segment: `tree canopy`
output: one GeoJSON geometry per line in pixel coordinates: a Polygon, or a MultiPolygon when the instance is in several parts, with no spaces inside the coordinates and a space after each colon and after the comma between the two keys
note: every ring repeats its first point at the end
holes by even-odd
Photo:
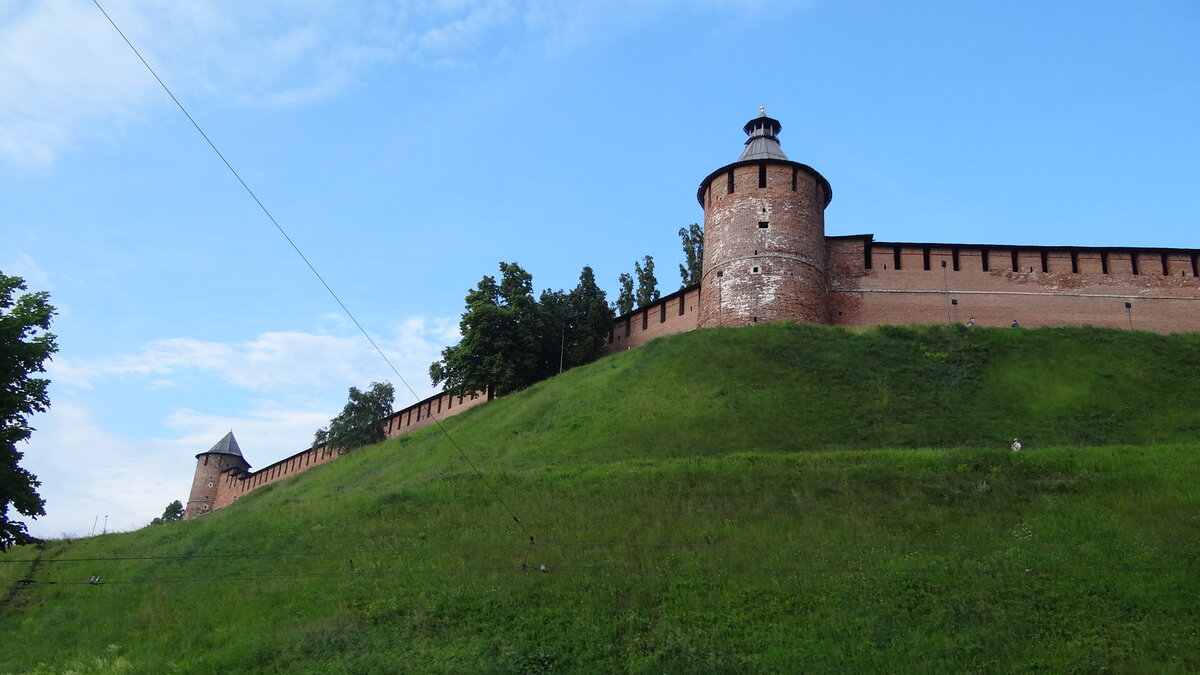
{"type": "Polygon", "coordinates": [[[641,263],[635,261],[635,272],[637,279],[637,285],[636,300],[637,306],[646,306],[660,299],[660,293],[657,287],[657,280],[654,273],[654,262],[652,256],[646,254],[641,263]]]}
{"type": "Polygon", "coordinates": [[[618,278],[619,286],[619,293],[614,308],[618,315],[623,315],[632,311],[635,305],[634,286],[633,277],[627,273],[621,273],[618,278]]]}
{"type": "Polygon", "coordinates": [[[25,281],[19,277],[0,274],[0,552],[11,546],[30,542],[26,524],[9,515],[10,508],[22,516],[33,517],[44,515],[44,502],[35,489],[41,484],[34,475],[18,465],[24,454],[17,450],[16,443],[28,440],[35,429],[29,425],[28,417],[37,412],[45,412],[50,405],[47,390],[50,380],[32,375],[45,371],[44,364],[57,349],[55,336],[47,331],[56,309],[48,303],[48,292],[24,293],[14,298],[14,292],[26,290],[25,281]]]}
{"type": "Polygon", "coordinates": [[[166,507],[162,516],[154,518],[151,522],[151,525],[159,525],[180,520],[184,517],[184,507],[180,500],[174,500],[166,507]]]}
{"type": "Polygon", "coordinates": [[[314,437],[314,446],[327,445],[345,452],[353,449],[385,440],[384,420],[392,413],[392,405],[394,397],[394,389],[393,384],[374,382],[367,391],[362,391],[355,387],[349,387],[348,401],[339,415],[332,419],[329,425],[318,430],[314,437]]]}
{"type": "Polygon", "coordinates": [[[680,228],[679,233],[685,255],[685,263],[679,266],[682,281],[680,289],[701,283],[703,256],[703,230],[699,224],[694,223],[685,228],[680,228]]]}
{"type": "Polygon", "coordinates": [[[604,337],[611,327],[613,314],[604,294],[596,285],[593,270],[585,266],[581,272],[579,284],[570,292],[545,290],[537,301],[532,294],[532,276],[516,263],[500,262],[500,283],[487,275],[467,294],[465,311],[460,322],[462,338],[458,344],[444,349],[441,359],[430,365],[430,377],[434,384],[444,383],[445,390],[460,395],[475,392],[486,392],[489,398],[519,390],[565,369],[595,360],[606,352],[604,337]]]}

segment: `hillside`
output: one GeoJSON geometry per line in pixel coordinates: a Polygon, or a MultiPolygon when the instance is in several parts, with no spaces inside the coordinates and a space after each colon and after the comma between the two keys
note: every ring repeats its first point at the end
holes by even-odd
{"type": "Polygon", "coordinates": [[[11,551],[0,559],[0,672],[537,672],[1052,671],[1193,672],[1200,669],[1198,468],[1200,336],[1075,329],[882,328],[861,332],[792,324],[685,333],[616,355],[447,420],[444,426],[487,479],[484,483],[444,435],[433,429],[380,444],[252,493],[232,506],[191,521],[11,551]],[[1022,437],[1026,451],[1008,451],[1012,436],[1022,437]]]}

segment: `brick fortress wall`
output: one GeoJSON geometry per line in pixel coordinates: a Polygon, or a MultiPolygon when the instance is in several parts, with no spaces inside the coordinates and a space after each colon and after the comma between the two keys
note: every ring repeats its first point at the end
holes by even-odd
{"type": "Polygon", "coordinates": [[[1074,325],[1138,329],[1164,333],[1200,330],[1199,250],[1190,249],[995,246],[873,242],[871,235],[828,237],[831,324],[853,326],[923,323],[965,322],[972,316],[980,326],[1007,326],[1015,320],[1025,327],[1074,325]]]}
{"type": "Polygon", "coordinates": [[[827,182],[808,166],[784,160],[753,160],[738,162],[710,175],[701,185],[699,195],[705,210],[705,243],[699,327],[745,325],[786,320],[825,323],[829,321],[824,234],[824,208],[830,196],[827,182]]]}
{"type": "MultiPolygon", "coordinates": [[[[1007,326],[1014,320],[1027,327],[1072,325],[1138,329],[1164,333],[1200,330],[1200,251],[1191,249],[1138,249],[1063,247],[1029,247],[875,242],[870,234],[826,238],[826,252],[830,324],[860,327],[888,324],[966,322],[972,315],[980,326],[1007,326]]],[[[325,446],[307,449],[252,473],[224,456],[213,455],[200,458],[188,506],[188,518],[225,506],[250,492],[341,456],[325,446]]],[[[610,354],[639,346],[654,338],[692,330],[699,325],[702,286],[690,286],[617,318],[607,336],[610,354]]],[[[441,393],[392,414],[384,422],[386,437],[393,438],[474,407],[487,399],[480,394],[457,397],[441,393]]]]}
{"type": "MultiPolygon", "coordinates": [[[[198,458],[198,466],[193,485],[193,494],[197,494],[197,485],[206,494],[213,495],[206,503],[198,502],[194,511],[190,500],[188,514],[189,518],[230,504],[251,491],[305,471],[312,467],[339,458],[342,453],[325,446],[318,446],[297,453],[254,472],[248,472],[244,464],[226,455],[204,455],[198,458]]],[[[471,408],[485,401],[486,397],[480,394],[457,396],[442,392],[394,413],[384,420],[385,436],[390,439],[433,424],[436,419],[443,419],[471,408]]]]}
{"type": "MultiPolygon", "coordinates": [[[[740,160],[715,171],[702,181],[697,196],[705,211],[705,248],[701,283],[670,294],[656,302],[616,318],[607,336],[609,353],[636,347],[654,338],[708,326],[735,326],[786,320],[850,326],[976,321],[977,326],[1006,326],[1016,319],[1023,326],[1087,325],[1167,332],[1200,331],[1200,250],[1172,249],[933,244],[875,242],[872,235],[824,236],[824,210],[833,195],[828,182],[812,168],[787,159],[774,135],[783,127],[760,110],[761,115],[743,127],[749,138],[740,160]]],[[[253,473],[240,457],[200,454],[187,510],[187,518],[227,505],[249,492],[341,456],[331,448],[320,447],[304,450],[253,473]]],[[[384,422],[387,438],[397,437],[473,407],[486,399],[478,394],[462,397],[441,393],[391,415],[384,422]]]]}

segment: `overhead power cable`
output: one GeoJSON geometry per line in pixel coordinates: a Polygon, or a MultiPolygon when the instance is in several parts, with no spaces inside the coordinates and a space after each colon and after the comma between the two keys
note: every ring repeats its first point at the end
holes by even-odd
{"type": "MultiPolygon", "coordinates": [[[[92,1],[126,43],[209,146],[258,206],[343,311],[351,320],[412,396],[414,400],[421,400],[413,389],[355,316],[250,187],[230,163],[170,89],[97,0],[92,1]]],[[[530,544],[535,539],[483,473],[470,459],[456,441],[443,426],[438,418],[431,416],[438,428],[487,487],[513,520],[530,539],[530,544]]]]}

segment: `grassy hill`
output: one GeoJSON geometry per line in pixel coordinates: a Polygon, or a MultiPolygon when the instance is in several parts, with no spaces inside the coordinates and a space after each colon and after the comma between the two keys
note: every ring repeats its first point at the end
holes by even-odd
{"type": "Polygon", "coordinates": [[[0,672],[796,672],[863,671],[948,672],[1194,672],[1200,669],[1200,501],[1198,485],[1200,337],[1085,329],[880,328],[863,332],[784,324],[698,331],[652,342],[447,420],[444,426],[487,479],[481,480],[446,436],[432,429],[368,448],[255,492],[231,506],[193,521],[12,551],[0,559],[0,672]],[[1013,435],[1027,444],[1020,454],[1007,450],[1013,435]]]}

